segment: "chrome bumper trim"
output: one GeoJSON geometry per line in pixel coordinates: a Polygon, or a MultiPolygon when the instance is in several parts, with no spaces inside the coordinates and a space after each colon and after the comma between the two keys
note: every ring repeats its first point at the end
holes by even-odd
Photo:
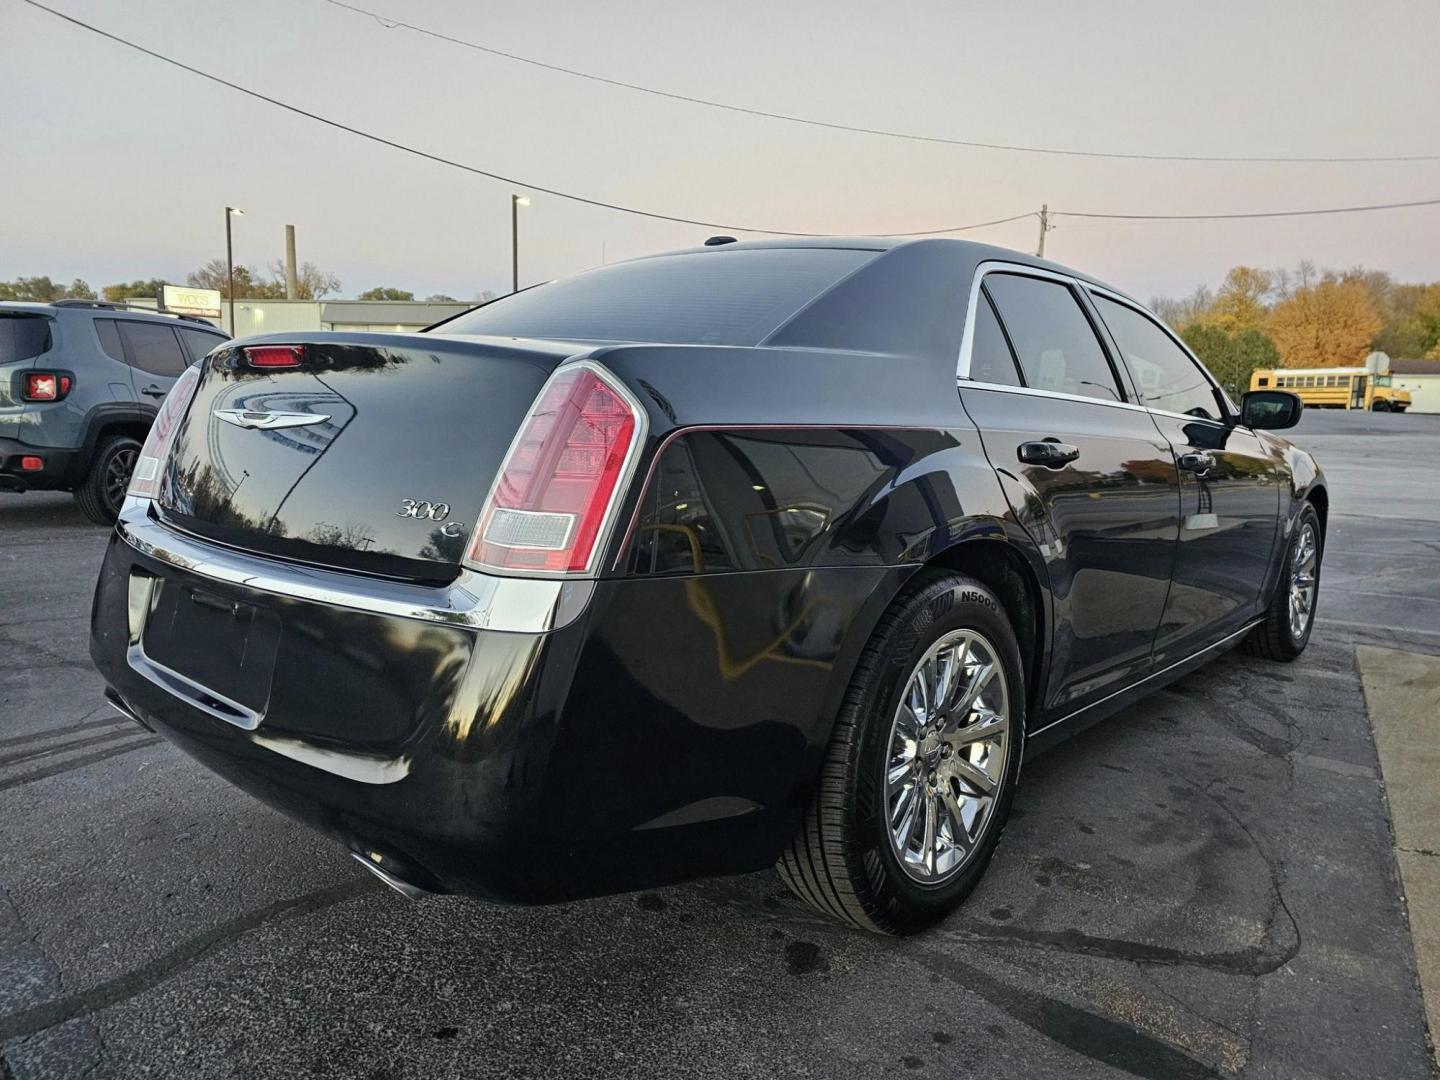
{"type": "Polygon", "coordinates": [[[151,517],[149,500],[127,498],[115,525],[120,537],[140,554],[209,579],[273,594],[372,613],[500,632],[539,633],[564,627],[583,611],[594,589],[594,581],[500,577],[463,568],[456,580],[448,585],[432,587],[364,577],[260,557],[198,540],[167,527],[151,517]]]}

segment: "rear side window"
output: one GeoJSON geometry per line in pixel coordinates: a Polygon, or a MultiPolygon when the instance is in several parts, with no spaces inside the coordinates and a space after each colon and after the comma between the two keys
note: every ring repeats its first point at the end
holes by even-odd
{"type": "Polygon", "coordinates": [[[1213,387],[1196,363],[1154,322],[1134,309],[1099,295],[1094,295],[1095,304],[1118,346],[1138,391],[1141,403],[1156,409],[1215,420],[1222,419],[1213,387]]]}
{"type": "Polygon", "coordinates": [[[873,251],[837,249],[759,249],[694,253],[643,259],[601,268],[509,296],[444,324],[441,333],[660,343],[755,345],[775,331],[796,312],[877,254],[873,251]]]}
{"type": "Polygon", "coordinates": [[[189,366],[190,360],[181,350],[174,331],[170,326],[156,323],[121,320],[119,324],[120,335],[125,345],[129,361],[133,366],[152,374],[164,377],[177,377],[189,366]]]}
{"type": "Polygon", "coordinates": [[[93,324],[103,350],[111,358],[121,362],[126,362],[123,348],[116,320],[112,319],[94,319],[93,324]]]}
{"type": "Polygon", "coordinates": [[[0,365],[33,358],[49,350],[51,346],[50,319],[42,316],[0,314],[0,365]]]}
{"type": "Polygon", "coordinates": [[[184,344],[191,360],[196,361],[200,360],[210,351],[228,340],[223,336],[181,326],[176,328],[181,340],[184,344]]]}
{"type": "Polygon", "coordinates": [[[977,299],[975,318],[976,322],[972,338],[969,377],[977,381],[1005,385],[1022,385],[1015,359],[987,294],[983,287],[977,299]]]}
{"type": "Polygon", "coordinates": [[[1061,283],[1013,274],[988,274],[984,281],[1017,355],[1028,387],[1113,401],[1124,400],[1103,349],[1089,321],[1069,287],[1061,283]]]}

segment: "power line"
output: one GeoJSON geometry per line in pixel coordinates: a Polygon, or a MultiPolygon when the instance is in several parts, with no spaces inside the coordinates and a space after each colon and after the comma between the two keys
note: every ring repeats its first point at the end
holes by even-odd
{"type": "Polygon", "coordinates": [[[1334,164],[1339,163],[1395,163],[1440,161],[1440,154],[1377,156],[1229,156],[1135,153],[1085,150],[960,139],[852,125],[754,108],[660,89],[571,68],[489,46],[387,16],[341,0],[323,0],[329,4],[373,19],[388,29],[398,28],[501,58],[573,77],[680,102],[741,114],[844,132],[918,142],[1027,154],[1125,160],[1166,162],[1334,164]]]}
{"type": "Polygon", "coordinates": [[[1224,220],[1297,217],[1379,211],[1440,205],[1440,198],[1413,201],[1333,208],[1256,212],[1163,214],[1105,213],[1089,212],[1051,211],[1050,216],[1062,216],[1091,219],[1146,221],[1224,220]]]}
{"type": "MultiPolygon", "coordinates": [[[[548,187],[465,164],[340,122],[280,100],[190,65],[52,8],[35,0],[22,0],[27,4],[81,28],[209,81],[292,113],[373,142],[440,164],[515,186],[583,204],[647,218],[716,229],[776,236],[818,237],[832,234],[758,228],[754,226],[720,223],[671,215],[610,202],[548,187]]],[[[1032,216],[1034,212],[1026,212],[991,221],[882,235],[901,237],[925,236],[969,231],[1020,220],[1032,216]]]]}
{"type": "MultiPolygon", "coordinates": [[[[282,101],[175,59],[52,8],[36,0],[22,0],[29,5],[79,27],[192,74],[278,108],[375,143],[466,172],[574,202],[646,218],[726,230],[777,236],[820,237],[834,234],[756,228],[751,226],[719,223],[676,216],[605,201],[536,184],[462,163],[346,124],[282,101]]],[[[1201,214],[1141,214],[1051,210],[1043,211],[1048,219],[1060,216],[1106,220],[1155,221],[1254,219],[1341,214],[1440,205],[1440,197],[1415,201],[1319,209],[1201,214]]],[[[1043,212],[1029,211],[993,220],[957,226],[880,235],[901,238],[947,234],[980,229],[1039,216],[1043,212]]]]}

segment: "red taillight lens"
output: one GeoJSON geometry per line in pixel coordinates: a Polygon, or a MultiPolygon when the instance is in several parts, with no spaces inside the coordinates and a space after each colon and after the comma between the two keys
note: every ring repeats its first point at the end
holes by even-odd
{"type": "Polygon", "coordinates": [[[60,400],[69,391],[70,378],[50,372],[30,372],[25,374],[24,389],[24,397],[26,401],[43,402],[60,400]]]}
{"type": "Polygon", "coordinates": [[[42,471],[44,467],[44,462],[43,457],[27,455],[20,458],[20,467],[21,471],[42,471]]]}
{"type": "Polygon", "coordinates": [[[628,393],[604,368],[584,362],[560,368],[545,385],[513,442],[480,517],[467,561],[479,567],[549,574],[584,573],[592,568],[598,541],[617,504],[623,479],[633,462],[643,426],[643,414],[628,393]]]}
{"type": "Polygon", "coordinates": [[[186,369],[178,378],[161,405],[147,436],[131,476],[127,495],[155,499],[159,490],[161,469],[170,451],[176,432],[193,398],[200,376],[200,365],[196,364],[186,369]]]}
{"type": "Polygon", "coordinates": [[[246,347],[241,349],[251,367],[270,369],[299,367],[305,358],[306,348],[301,345],[280,345],[276,346],[258,346],[246,347]]]}

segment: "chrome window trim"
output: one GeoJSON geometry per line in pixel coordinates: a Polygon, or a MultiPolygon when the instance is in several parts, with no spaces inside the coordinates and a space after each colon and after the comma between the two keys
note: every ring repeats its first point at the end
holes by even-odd
{"type": "Polygon", "coordinates": [[[1139,412],[1151,412],[1147,408],[1132,402],[1118,401],[1008,384],[998,384],[965,378],[959,381],[959,388],[1011,393],[1084,403],[1139,412]]]}
{"type": "MultiPolygon", "coordinates": [[[[975,320],[979,294],[985,275],[996,272],[1013,273],[1054,281],[1071,287],[1079,283],[1074,277],[1041,268],[999,260],[989,260],[976,265],[973,277],[966,309],[965,321],[956,369],[957,380],[969,380],[969,375],[975,320]]],[[[1092,400],[1082,395],[1073,395],[1082,400],[1092,400]]],[[[1063,397],[1071,395],[1055,394],[1063,397]]]]}
{"type": "MultiPolygon", "coordinates": [[[[1079,282],[1083,289],[1129,308],[1150,321],[1177,345],[1184,354],[1189,358],[1225,405],[1234,411],[1235,405],[1202,362],[1181,338],[1156,315],[1134,300],[1109,288],[1085,282],[1079,282]]],[[[1224,419],[1216,420],[1157,408],[1146,405],[1147,409],[1155,414],[1189,420],[1204,420],[1225,428],[1231,426],[1224,419]]],[[[1121,361],[1125,362],[1122,352],[1121,361]]]]}
{"type": "Polygon", "coordinates": [[[462,567],[454,582],[443,586],[428,586],[371,578],[262,557],[193,538],[167,527],[152,516],[150,500],[128,496],[115,525],[120,538],[142,555],[215,581],[277,595],[369,613],[438,623],[469,629],[521,633],[540,633],[560,628],[574,620],[585,607],[594,588],[594,580],[503,577],[462,567]]]}

